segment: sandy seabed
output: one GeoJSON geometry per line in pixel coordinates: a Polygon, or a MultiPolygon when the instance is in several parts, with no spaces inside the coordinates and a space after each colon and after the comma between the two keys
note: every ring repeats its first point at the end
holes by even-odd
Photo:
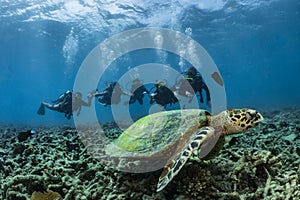
{"type": "MultiPolygon", "coordinates": [[[[196,158],[190,159],[179,173],[168,185],[165,189],[157,193],[156,186],[161,170],[140,174],[126,173],[115,170],[104,165],[89,152],[75,129],[71,127],[34,127],[39,133],[19,143],[17,137],[18,133],[33,127],[18,127],[4,125],[0,127],[0,199],[7,200],[52,200],[56,199],[75,200],[140,199],[145,200],[176,199],[180,200],[187,199],[253,199],[287,200],[300,199],[300,109],[284,109],[286,110],[270,111],[263,113],[266,123],[247,133],[228,137],[228,141],[216,158],[208,161],[202,161],[196,158]]],[[[114,127],[110,130],[114,133],[114,127]]]]}

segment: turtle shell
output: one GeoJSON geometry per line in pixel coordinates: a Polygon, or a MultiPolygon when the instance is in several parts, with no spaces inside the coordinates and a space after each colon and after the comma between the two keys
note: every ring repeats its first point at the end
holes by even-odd
{"type": "Polygon", "coordinates": [[[144,117],[138,120],[127,129],[112,143],[106,148],[106,152],[111,155],[122,156],[157,156],[170,148],[174,145],[176,145],[176,149],[181,149],[190,138],[193,133],[204,126],[206,126],[208,122],[207,116],[211,116],[209,112],[205,110],[195,109],[187,109],[185,110],[176,110],[159,112],[144,117]]]}

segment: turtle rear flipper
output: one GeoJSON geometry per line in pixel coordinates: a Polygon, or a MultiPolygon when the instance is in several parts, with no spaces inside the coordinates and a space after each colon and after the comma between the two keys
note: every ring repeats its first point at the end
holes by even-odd
{"type": "Polygon", "coordinates": [[[160,177],[159,176],[159,181],[157,187],[157,192],[161,191],[178,173],[184,165],[193,152],[196,152],[201,146],[205,140],[211,136],[214,132],[214,128],[210,127],[204,127],[192,135],[189,141],[186,145],[174,158],[170,159],[164,168],[162,173],[160,177]]]}

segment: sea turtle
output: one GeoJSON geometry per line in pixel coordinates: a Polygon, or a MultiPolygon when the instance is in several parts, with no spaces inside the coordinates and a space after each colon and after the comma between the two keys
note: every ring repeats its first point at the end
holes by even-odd
{"type": "Polygon", "coordinates": [[[106,147],[106,153],[112,157],[121,157],[139,165],[135,170],[145,170],[145,166],[154,166],[158,169],[164,167],[163,171],[159,179],[157,187],[157,191],[162,190],[178,173],[191,155],[194,154],[203,159],[211,157],[217,153],[223,146],[225,140],[225,136],[244,132],[256,126],[263,120],[263,116],[255,110],[243,108],[244,109],[232,109],[224,111],[216,115],[211,115],[207,110],[192,109],[165,111],[151,114],[138,120],[127,129],[113,142],[106,147]]]}

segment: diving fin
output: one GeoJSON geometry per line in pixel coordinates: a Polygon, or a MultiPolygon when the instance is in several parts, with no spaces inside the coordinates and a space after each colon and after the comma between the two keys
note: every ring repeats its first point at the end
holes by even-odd
{"type": "Polygon", "coordinates": [[[45,107],[41,102],[41,104],[37,112],[38,115],[45,115],[45,107]]]}

